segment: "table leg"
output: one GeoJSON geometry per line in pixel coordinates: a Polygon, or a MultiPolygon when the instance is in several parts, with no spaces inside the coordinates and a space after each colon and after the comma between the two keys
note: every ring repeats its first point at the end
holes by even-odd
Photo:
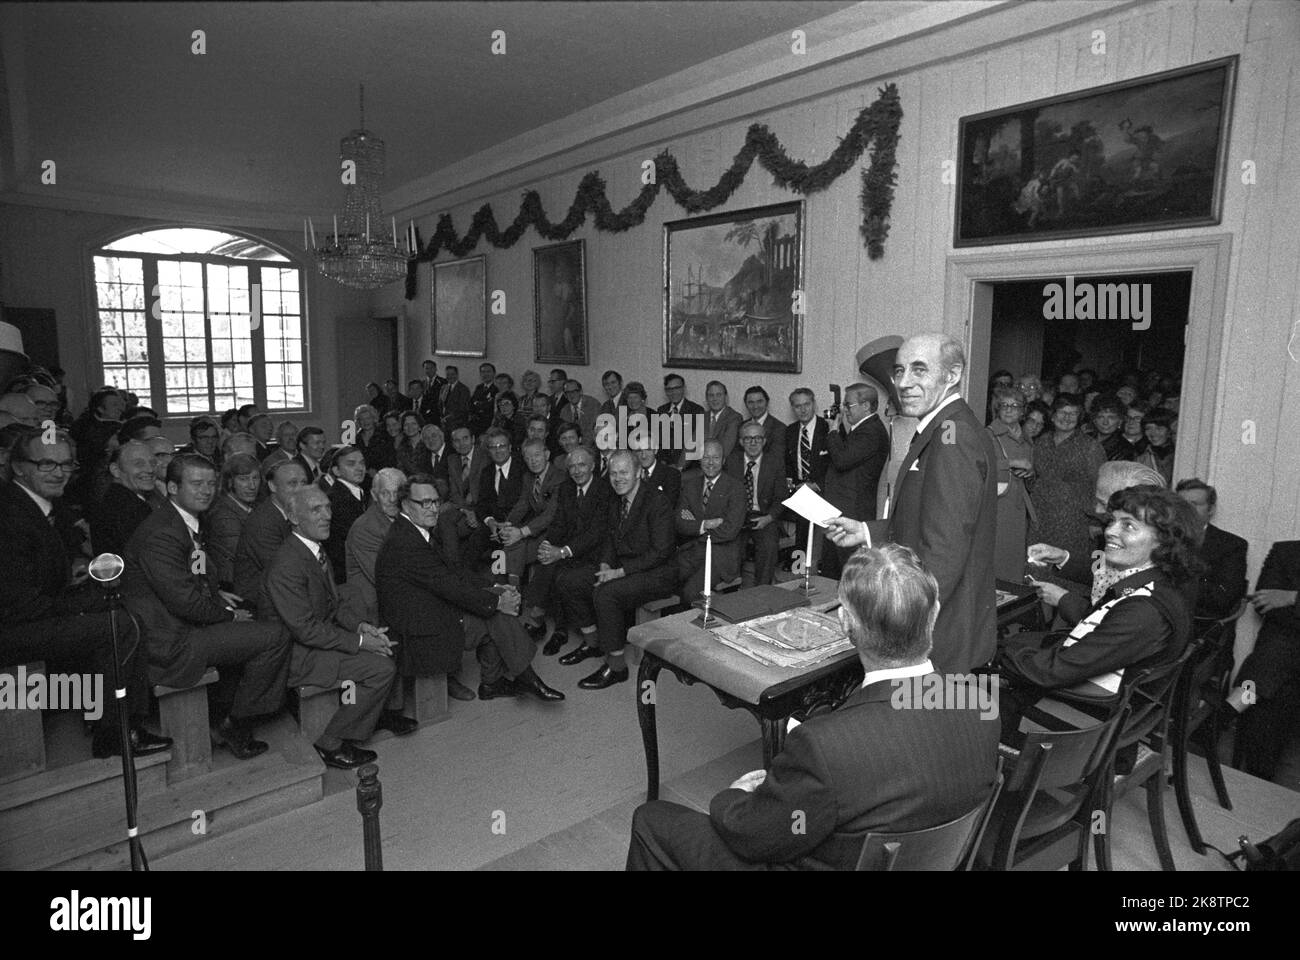
{"type": "Polygon", "coordinates": [[[771,719],[759,717],[761,732],[763,756],[763,766],[765,770],[770,769],[774,758],[783,748],[787,727],[787,718],[771,719]]]}
{"type": "Polygon", "coordinates": [[[637,679],[636,695],[638,720],[641,730],[647,770],[647,801],[659,799],[659,760],[657,738],[656,702],[657,686],[656,679],[663,665],[663,660],[647,651],[643,651],[637,679]]]}

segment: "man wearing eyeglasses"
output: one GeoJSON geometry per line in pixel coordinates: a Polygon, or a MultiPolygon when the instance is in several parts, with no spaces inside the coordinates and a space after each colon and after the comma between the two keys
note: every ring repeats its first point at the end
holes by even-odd
{"type": "MultiPolygon", "coordinates": [[[[104,678],[104,690],[113,683],[113,651],[111,625],[104,593],[88,583],[87,561],[72,558],[76,534],[61,502],[68,480],[76,470],[75,446],[66,433],[59,431],[51,438],[38,428],[27,428],[12,450],[13,482],[0,484],[0,650],[0,669],[44,660],[47,673],[96,674],[104,678]]],[[[149,732],[142,724],[148,712],[147,659],[126,617],[118,617],[118,627],[124,631],[118,662],[126,689],[133,749],[138,756],[167,750],[173,741],[149,732]]],[[[97,759],[122,753],[115,701],[112,697],[94,725],[92,752],[97,759]]]]}
{"type": "Polygon", "coordinates": [[[547,382],[549,405],[548,413],[553,423],[560,417],[563,409],[568,402],[565,392],[565,386],[568,379],[567,372],[561,368],[551,369],[547,382]]]}
{"type": "Polygon", "coordinates": [[[595,427],[597,419],[601,412],[601,404],[593,397],[584,394],[582,385],[579,381],[571,379],[564,384],[564,393],[568,406],[560,413],[566,422],[577,422],[581,429],[583,438],[593,438],[596,433],[595,427]]]}
{"type": "Polygon", "coordinates": [[[727,463],[727,473],[740,482],[744,490],[746,518],[736,538],[737,552],[743,561],[749,539],[754,541],[754,585],[767,585],[773,582],[779,551],[780,530],[778,520],[786,493],[783,459],[770,451],[763,451],[768,437],[761,423],[751,419],[740,428],[740,447],[733,452],[727,463]]]}

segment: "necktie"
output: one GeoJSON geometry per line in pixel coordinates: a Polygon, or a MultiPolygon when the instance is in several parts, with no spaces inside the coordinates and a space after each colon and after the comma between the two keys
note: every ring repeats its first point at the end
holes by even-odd
{"type": "Polygon", "coordinates": [[[580,486],[577,490],[576,501],[577,506],[580,511],[584,501],[584,491],[580,486]]]}
{"type": "Polygon", "coordinates": [[[623,498],[623,502],[620,520],[620,527],[626,523],[630,512],[631,502],[630,498],[623,498]]]}
{"type": "Polygon", "coordinates": [[[670,411],[671,415],[676,416],[678,415],[679,411],[677,404],[673,404],[670,411]]]}
{"type": "Polygon", "coordinates": [[[498,495],[500,492],[500,488],[503,476],[503,469],[499,464],[496,469],[495,487],[495,491],[498,495]]]}
{"type": "Polygon", "coordinates": [[[471,460],[467,455],[464,459],[461,474],[461,482],[463,487],[467,484],[470,472],[471,460]]]}
{"type": "Polygon", "coordinates": [[[754,496],[755,492],[754,475],[754,461],[748,459],[744,477],[747,497],[746,504],[748,509],[754,509],[754,496]]]}
{"type": "Polygon", "coordinates": [[[798,479],[802,480],[806,479],[808,472],[808,466],[811,461],[811,427],[806,425],[801,430],[801,435],[799,449],[798,479]]]}
{"type": "Polygon", "coordinates": [[[431,471],[436,470],[439,459],[438,453],[434,452],[430,455],[431,471]]]}
{"type": "Polygon", "coordinates": [[[544,474],[539,474],[534,482],[533,487],[532,497],[535,503],[540,502],[541,498],[541,494],[544,477],[544,474]]]}
{"type": "Polygon", "coordinates": [[[641,474],[642,479],[647,480],[650,478],[650,472],[648,468],[643,467],[641,474]]]}
{"type": "Polygon", "coordinates": [[[707,508],[714,482],[712,479],[706,479],[703,488],[701,502],[702,508],[707,508]]]}
{"type": "Polygon", "coordinates": [[[322,570],[329,574],[330,570],[329,561],[323,550],[318,549],[316,553],[316,558],[318,563],[322,570]]]}

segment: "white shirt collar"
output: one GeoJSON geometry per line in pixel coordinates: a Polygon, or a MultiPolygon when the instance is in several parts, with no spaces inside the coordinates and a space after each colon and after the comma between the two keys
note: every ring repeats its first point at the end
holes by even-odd
{"type": "Polygon", "coordinates": [[[319,461],[313,458],[301,450],[299,454],[302,458],[313,470],[316,469],[319,461]]]}
{"type": "Polygon", "coordinates": [[[866,673],[861,687],[865,688],[869,685],[880,681],[913,677],[926,675],[935,671],[931,662],[928,657],[924,662],[908,666],[871,671],[866,673]]]}
{"type": "Polygon", "coordinates": [[[320,546],[317,542],[313,541],[308,538],[303,536],[295,530],[293,533],[300,541],[310,549],[314,557],[319,561],[320,553],[320,546]]]}
{"type": "Polygon", "coordinates": [[[337,482],[341,482],[348,491],[359,501],[362,499],[363,492],[360,487],[340,477],[335,478],[337,482]]]}
{"type": "Polygon", "coordinates": [[[851,433],[874,417],[878,416],[879,410],[863,418],[849,428],[848,433],[851,433]]]}
{"type": "Polygon", "coordinates": [[[765,425],[765,422],[770,414],[766,413],[760,418],[754,418],[754,422],[755,422],[761,425],[765,425]]]}
{"type": "Polygon", "coordinates": [[[955,391],[946,398],[932,411],[919,421],[917,433],[924,431],[928,425],[932,422],[945,407],[953,402],[961,399],[959,392],[955,391]]]}
{"type": "Polygon", "coordinates": [[[36,493],[24,484],[15,479],[15,485],[22,490],[32,499],[42,512],[43,516],[48,517],[51,513],[53,509],[53,502],[36,493]]]}
{"type": "Polygon", "coordinates": [[[199,531],[199,520],[196,516],[180,506],[175,500],[170,500],[173,506],[181,516],[184,522],[189,529],[192,535],[197,535],[199,531]]]}
{"type": "Polygon", "coordinates": [[[578,488],[581,493],[585,496],[588,490],[592,484],[594,480],[594,473],[592,477],[586,484],[578,488]]]}
{"type": "Polygon", "coordinates": [[[508,479],[513,460],[513,456],[503,464],[496,465],[497,469],[499,469],[503,478],[508,479]]]}
{"type": "Polygon", "coordinates": [[[751,461],[755,466],[755,470],[758,471],[763,455],[760,451],[758,456],[751,459],[749,457],[746,453],[743,458],[744,464],[746,468],[751,461]]]}
{"type": "Polygon", "coordinates": [[[648,479],[652,477],[653,473],[657,466],[657,460],[653,460],[650,465],[642,468],[645,473],[645,478],[648,479]]]}
{"type": "Polygon", "coordinates": [[[412,520],[404,512],[399,515],[407,520],[421,535],[427,543],[430,539],[430,532],[412,520]]]}

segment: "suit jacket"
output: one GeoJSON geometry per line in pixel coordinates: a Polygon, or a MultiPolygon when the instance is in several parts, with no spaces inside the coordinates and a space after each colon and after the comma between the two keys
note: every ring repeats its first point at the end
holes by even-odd
{"type": "MultiPolygon", "coordinates": [[[[776,519],[783,511],[782,502],[787,496],[783,460],[769,453],[763,453],[755,478],[755,485],[760,513],[766,514],[776,519]]],[[[744,476],[747,464],[744,451],[737,448],[728,459],[726,465],[726,472],[739,482],[741,491],[741,500],[745,501],[745,490],[744,476]]],[[[750,503],[745,502],[746,514],[752,511],[750,503]]]]}
{"type": "Polygon", "coordinates": [[[497,608],[497,594],[472,582],[461,567],[454,566],[444,554],[438,536],[426,542],[415,525],[401,514],[393,522],[378,555],[375,570],[380,622],[390,627],[390,635],[399,642],[398,653],[399,669],[403,675],[429,676],[458,670],[465,646],[463,616],[467,613],[486,619],[494,615],[497,608]]]}
{"type": "Polygon", "coordinates": [[[626,407],[626,391],[622,391],[614,398],[606,398],[601,404],[599,410],[599,414],[608,414],[618,419],[618,407],[626,407]]]}
{"type": "Polygon", "coordinates": [[[577,422],[582,430],[582,439],[588,443],[594,442],[596,422],[602,410],[600,403],[594,397],[583,394],[576,410],[571,403],[562,408],[561,415],[565,422],[577,422]]]}
{"type": "Polygon", "coordinates": [[[306,685],[332,687],[340,683],[339,668],[343,656],[321,656],[320,652],[329,651],[342,655],[356,654],[359,649],[358,622],[346,621],[348,611],[341,606],[339,594],[329,573],[320,565],[311,551],[297,536],[290,535],[276,552],[266,570],[264,606],[258,609],[260,619],[278,619],[288,628],[293,640],[290,657],[289,683],[294,686],[306,685]]]}
{"type": "Polygon", "coordinates": [[[1247,540],[1208,524],[1198,555],[1208,568],[1199,578],[1196,616],[1202,618],[1220,619],[1228,615],[1247,592],[1247,540]]]}
{"type": "Polygon", "coordinates": [[[681,471],[668,463],[658,462],[648,482],[662,493],[670,506],[675,506],[680,496],[682,481],[681,471]]]}
{"type": "MultiPolygon", "coordinates": [[[[1256,584],[1256,590],[1272,589],[1300,591],[1300,540],[1275,542],[1268,553],[1256,584]]],[[[1296,603],[1289,607],[1274,609],[1265,614],[1257,636],[1256,649],[1266,640],[1274,640],[1292,644],[1300,642],[1300,595],[1296,603]]]]}
{"type": "Polygon", "coordinates": [[[778,869],[853,870],[866,834],[872,831],[906,832],[936,826],[969,812],[989,794],[995,771],[1000,727],[996,718],[982,720],[977,709],[896,709],[892,703],[896,683],[885,679],[855,691],[835,712],[814,717],[792,730],[764,780],[752,793],[728,788],[712,798],[709,816],[720,838],[737,856],[778,869]],[[802,811],[803,833],[790,829],[795,811],[802,811]]]}
{"type": "Polygon", "coordinates": [[[273,498],[268,497],[257,505],[244,523],[236,550],[234,581],[236,594],[259,609],[264,605],[261,594],[265,569],[273,555],[291,531],[291,524],[280,511],[273,498]]]}
{"type": "Polygon", "coordinates": [[[457,507],[471,507],[477,502],[480,477],[486,464],[490,462],[490,457],[482,447],[476,445],[468,456],[470,460],[470,471],[467,479],[463,482],[461,478],[465,459],[454,451],[446,458],[449,498],[457,507]]]}
{"type": "Polygon", "coordinates": [[[389,531],[392,522],[383,512],[379,503],[374,500],[363,514],[352,523],[345,540],[345,559],[346,581],[343,594],[350,611],[349,619],[373,623],[377,622],[378,610],[375,583],[375,564],[379,550],[389,531]]]}
{"type": "MultiPolygon", "coordinates": [[[[785,450],[785,431],[787,425],[769,412],[763,423],[765,434],[764,453],[774,455],[779,462],[783,461],[785,450]]],[[[754,418],[746,418],[741,425],[750,422],[754,418]]]]}
{"type": "Polygon", "coordinates": [[[444,384],[445,396],[440,397],[440,411],[445,431],[449,434],[452,429],[459,426],[468,425],[470,412],[471,396],[469,389],[463,382],[458,381],[454,384],[444,384]]]}
{"type": "Polygon", "coordinates": [[[515,455],[509,460],[509,473],[501,482],[499,492],[496,487],[497,465],[488,458],[480,472],[478,493],[474,508],[480,522],[492,517],[504,521],[523,493],[525,473],[531,477],[524,464],[522,457],[515,455]]]}
{"type": "Polygon", "coordinates": [[[879,479],[890,455],[889,433],[880,418],[874,416],[844,437],[838,428],[828,431],[826,443],[828,464],[823,479],[823,496],[846,516],[856,519],[869,520],[876,518],[879,479]]]}
{"type": "MultiPolygon", "coordinates": [[[[823,417],[814,417],[813,422],[813,435],[811,445],[811,454],[807,468],[805,480],[823,486],[830,463],[828,438],[831,431],[828,423],[823,417]]],[[[803,425],[797,421],[786,426],[785,435],[784,460],[786,477],[798,483],[798,464],[800,441],[800,435],[803,425]]],[[[869,427],[865,425],[861,428],[865,431],[869,427]]],[[[889,452],[886,448],[886,459],[889,452]]]]}
{"type": "Polygon", "coordinates": [[[87,517],[91,530],[91,543],[96,554],[107,552],[121,555],[129,538],[139,524],[152,513],[155,505],[116,481],[110,486],[101,500],[89,508],[87,517]]]}
{"type": "Polygon", "coordinates": [[[136,530],[126,548],[122,592],[127,609],[137,618],[147,642],[152,681],[175,687],[189,686],[197,682],[204,672],[206,660],[185,641],[191,629],[231,621],[235,616],[218,594],[213,564],[207,563],[205,573],[195,572],[195,541],[177,509],[169,502],[151,514],[136,530]]]}
{"type": "Polygon", "coordinates": [[[996,647],[995,563],[997,456],[992,437],[962,398],[949,403],[914,439],[899,468],[895,499],[889,519],[872,524],[872,537],[887,539],[911,547],[939,583],[941,607],[935,627],[932,660],[939,673],[966,673],[991,659],[996,647]]]}
{"type": "Polygon", "coordinates": [[[716,440],[722,444],[724,461],[728,458],[736,447],[738,442],[739,430],[744,418],[730,406],[726,406],[715,416],[706,410],[705,433],[705,440],[716,440]]]}
{"type": "Polygon", "coordinates": [[[608,511],[608,534],[600,561],[608,563],[611,568],[622,568],[628,575],[664,566],[674,555],[676,546],[673,519],[673,508],[656,488],[646,483],[639,483],[627,520],[619,524],[623,499],[611,491],[608,511]]]}
{"type": "Polygon", "coordinates": [[[331,507],[330,537],[322,545],[330,562],[334,583],[343,584],[347,578],[346,551],[346,539],[353,524],[370,506],[370,495],[362,490],[360,500],[341,482],[337,482],[327,491],[331,507]]]}
{"type": "Polygon", "coordinates": [[[609,535],[609,506],[614,494],[608,483],[593,476],[581,505],[577,501],[577,486],[570,477],[560,485],[556,513],[548,529],[545,539],[556,547],[569,547],[575,559],[597,562],[609,535]]]}
{"type": "Polygon", "coordinates": [[[93,609],[106,609],[102,593],[98,588],[82,590],[71,588],[72,543],[75,539],[71,518],[59,501],[54,501],[54,525],[47,520],[38,506],[19,486],[16,479],[0,484],[0,591],[0,632],[7,623],[23,623],[51,617],[75,615],[93,609]]]}
{"type": "Polygon", "coordinates": [[[315,484],[319,482],[323,474],[319,460],[314,467],[309,464],[305,456],[300,453],[292,458],[294,462],[299,464],[305,472],[309,482],[315,484]]]}
{"type": "Polygon", "coordinates": [[[539,494],[535,495],[536,475],[528,471],[523,478],[523,490],[507,517],[507,521],[517,527],[528,526],[530,536],[539,537],[543,535],[552,522],[557,511],[559,489],[568,478],[564,472],[549,461],[539,494]]]}
{"type": "Polygon", "coordinates": [[[675,532],[681,544],[680,550],[692,554],[692,561],[702,562],[705,550],[706,536],[699,533],[703,520],[721,518],[724,522],[712,531],[715,580],[730,580],[739,575],[741,563],[737,538],[745,521],[746,511],[744,483],[725,472],[718,473],[706,508],[701,504],[705,476],[702,470],[693,472],[684,480],[674,516],[675,532]],[[682,510],[689,511],[693,519],[683,519],[682,510]]]}
{"type": "MultiPolygon", "coordinates": [[[[678,449],[666,448],[658,451],[656,455],[658,459],[681,469],[685,461],[685,449],[678,449]]],[[[705,410],[700,404],[688,399],[684,399],[679,406],[678,415],[683,418],[683,435],[686,418],[705,414],[705,410]]],[[[670,416],[672,403],[665,403],[657,408],[657,413],[670,416]]]]}
{"type": "Polygon", "coordinates": [[[435,376],[431,381],[427,382],[418,403],[417,409],[423,420],[427,423],[440,423],[441,413],[440,401],[442,389],[447,382],[442,376],[435,376]]]}
{"type": "Polygon", "coordinates": [[[495,384],[485,385],[480,382],[471,395],[469,405],[469,425],[476,438],[488,429],[494,419],[496,411],[496,398],[499,392],[495,384]]]}
{"type": "Polygon", "coordinates": [[[219,495],[200,519],[208,561],[221,588],[234,592],[234,578],[235,558],[239,540],[244,524],[253,511],[234,500],[233,495],[228,492],[219,495]]]}

